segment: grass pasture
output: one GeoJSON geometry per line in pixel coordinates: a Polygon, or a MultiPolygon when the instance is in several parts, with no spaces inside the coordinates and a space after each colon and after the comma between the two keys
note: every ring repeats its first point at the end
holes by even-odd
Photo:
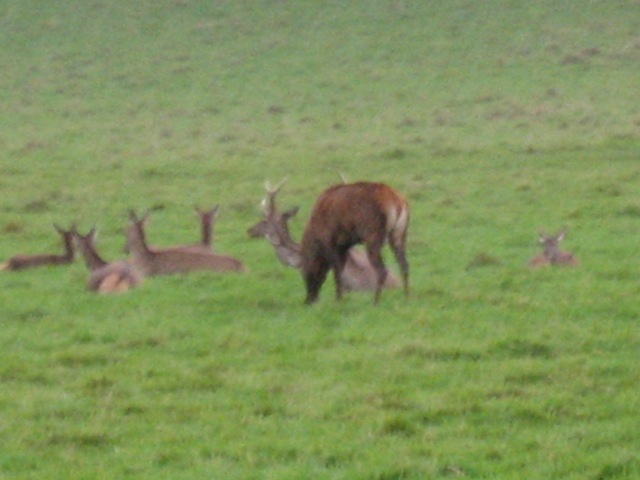
{"type": "Polygon", "coordinates": [[[68,1],[0,1],[0,147],[0,258],[60,249],[51,222],[99,227],[98,247],[107,258],[122,257],[127,210],[154,208],[148,235],[157,246],[196,241],[198,231],[192,205],[222,204],[214,238],[218,251],[244,259],[247,274],[219,276],[205,274],[149,279],[140,289],[118,297],[100,297],[85,291],[86,270],[80,261],[70,266],[0,274],[0,479],[345,479],[380,480],[462,478],[597,480],[632,479],[640,477],[639,390],[640,367],[639,297],[640,171],[640,3],[634,0],[553,2],[372,0],[367,2],[246,0],[68,1]],[[384,180],[407,196],[413,209],[408,251],[413,291],[407,300],[398,291],[384,292],[377,308],[370,294],[351,294],[337,304],[329,280],[317,305],[307,309],[300,274],[278,264],[268,243],[247,237],[246,229],[259,219],[264,180],[291,177],[278,198],[282,208],[301,205],[291,233],[299,239],[315,197],[343,173],[350,179],[384,180]],[[563,246],[580,258],[580,268],[528,271],[526,261],[538,252],[537,231],[569,228],[563,246]]]}

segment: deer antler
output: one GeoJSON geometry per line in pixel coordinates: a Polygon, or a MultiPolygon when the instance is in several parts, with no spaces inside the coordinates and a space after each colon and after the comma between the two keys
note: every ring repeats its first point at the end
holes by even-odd
{"type": "Polygon", "coordinates": [[[271,215],[275,210],[275,197],[280,190],[288,180],[289,178],[287,175],[274,189],[268,179],[265,182],[265,188],[267,192],[267,196],[262,200],[261,205],[264,212],[267,216],[271,215]]]}

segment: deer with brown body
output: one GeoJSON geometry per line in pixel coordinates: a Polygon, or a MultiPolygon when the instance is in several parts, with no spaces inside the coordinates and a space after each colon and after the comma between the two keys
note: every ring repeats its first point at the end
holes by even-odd
{"type": "Polygon", "coordinates": [[[60,254],[24,254],[16,255],[0,266],[0,270],[15,271],[44,266],[57,265],[63,265],[72,263],[75,258],[75,251],[72,238],[74,227],[73,225],[70,230],[65,230],[54,223],[54,227],[60,235],[62,239],[64,249],[64,253],[60,254]]]}
{"type": "MultiPolygon", "coordinates": [[[[280,262],[287,266],[299,269],[301,265],[301,246],[291,238],[288,227],[288,221],[298,213],[298,206],[282,213],[277,210],[275,203],[275,197],[286,180],[274,189],[267,183],[267,197],[263,200],[262,205],[265,218],[248,229],[248,234],[253,238],[264,237],[271,243],[280,262]]],[[[345,291],[353,291],[374,290],[377,286],[377,275],[365,252],[355,248],[350,248],[348,253],[344,269],[342,273],[342,284],[345,291]]],[[[392,272],[388,273],[383,288],[396,288],[400,286],[399,278],[392,272]]]]}
{"type": "Polygon", "coordinates": [[[87,289],[103,294],[120,293],[130,290],[140,284],[143,280],[143,276],[131,263],[124,260],[109,262],[105,261],[98,253],[95,246],[95,242],[97,235],[96,229],[92,228],[85,236],[78,232],[74,232],[74,239],[84,259],[86,265],[90,272],[87,282],[87,289]]]}
{"type": "Polygon", "coordinates": [[[206,253],[213,253],[213,225],[218,213],[219,205],[216,205],[215,207],[209,210],[204,210],[197,206],[194,206],[194,210],[199,219],[201,237],[199,242],[193,244],[175,245],[161,248],[164,250],[184,251],[206,253]]]}
{"type": "Polygon", "coordinates": [[[149,215],[138,218],[134,212],[130,212],[130,221],[126,233],[127,250],[131,253],[133,265],[141,271],[144,276],[151,276],[193,272],[197,271],[240,272],[245,270],[244,264],[238,260],[228,256],[218,255],[208,252],[184,250],[177,248],[155,248],[148,246],[144,229],[144,224],[149,215]]]}
{"type": "Polygon", "coordinates": [[[301,246],[301,266],[307,292],[306,303],[310,304],[315,302],[329,270],[333,270],[336,286],[336,298],[341,299],[344,287],[342,277],[347,260],[349,249],[357,244],[364,244],[368,258],[377,276],[374,301],[377,305],[387,274],[387,270],[382,259],[381,251],[384,244],[388,241],[401,271],[404,293],[408,296],[409,286],[409,267],[406,257],[406,244],[409,221],[409,206],[403,196],[385,184],[369,182],[358,182],[333,186],[322,193],[316,202],[303,235],[301,246]]]}
{"type": "Polygon", "coordinates": [[[530,268],[536,269],[541,267],[557,265],[562,266],[578,266],[579,262],[578,261],[571,252],[563,251],[559,250],[559,242],[565,238],[566,234],[566,229],[555,235],[547,236],[541,232],[539,234],[539,239],[544,249],[543,253],[532,258],[529,262],[530,268]]]}

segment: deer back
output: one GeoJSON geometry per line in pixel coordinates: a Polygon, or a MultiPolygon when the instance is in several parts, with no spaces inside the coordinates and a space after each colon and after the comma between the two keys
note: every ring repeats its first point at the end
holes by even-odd
{"type": "Polygon", "coordinates": [[[366,241],[373,237],[383,238],[389,233],[399,238],[406,235],[409,214],[407,201],[391,188],[381,183],[360,182],[352,184],[340,184],[326,190],[317,200],[304,233],[302,243],[305,249],[305,243],[318,245],[343,247],[366,241]]]}
{"type": "Polygon", "coordinates": [[[146,276],[165,275],[179,273],[185,273],[197,271],[238,272],[245,270],[244,264],[238,260],[227,256],[210,253],[170,248],[166,249],[152,248],[147,245],[144,227],[146,216],[139,220],[134,214],[130,214],[130,223],[127,229],[127,246],[132,256],[132,262],[146,276]]]}

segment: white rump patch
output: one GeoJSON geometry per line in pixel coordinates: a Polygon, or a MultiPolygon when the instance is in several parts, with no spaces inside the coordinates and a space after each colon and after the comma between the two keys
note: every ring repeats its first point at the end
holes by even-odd
{"type": "Polygon", "coordinates": [[[408,216],[408,208],[401,208],[391,207],[387,212],[387,233],[391,233],[392,231],[403,232],[407,228],[408,216]]]}

